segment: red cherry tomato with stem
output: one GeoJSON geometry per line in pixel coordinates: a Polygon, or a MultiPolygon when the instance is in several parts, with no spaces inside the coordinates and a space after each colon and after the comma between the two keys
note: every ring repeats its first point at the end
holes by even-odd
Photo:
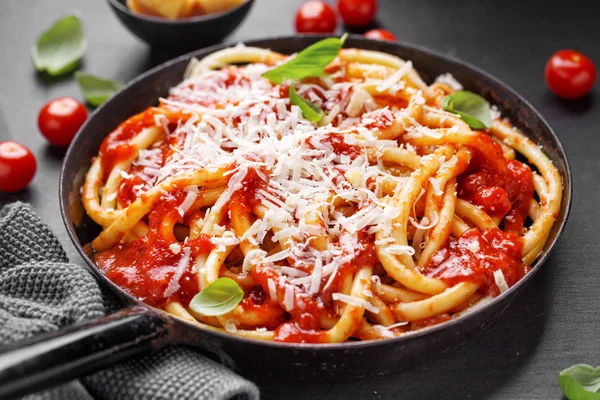
{"type": "Polygon", "coordinates": [[[364,35],[366,38],[378,40],[396,41],[397,39],[394,35],[394,34],[389,31],[385,29],[374,29],[367,31],[364,35]]]}
{"type": "Polygon", "coordinates": [[[0,143],[0,191],[7,192],[17,192],[25,189],[34,177],[37,167],[37,163],[34,155],[28,148],[14,141],[5,141],[0,143]]]}
{"type": "Polygon", "coordinates": [[[296,12],[295,23],[296,31],[299,33],[332,33],[335,31],[337,24],[337,17],[332,7],[324,1],[316,0],[311,0],[301,5],[296,12]]]}
{"type": "Polygon", "coordinates": [[[345,24],[354,27],[362,27],[367,25],[372,22],[377,11],[378,4],[377,0],[338,0],[337,4],[339,12],[345,24]]]}
{"type": "Polygon", "coordinates": [[[68,146],[79,129],[87,119],[88,113],[84,105],[80,102],[70,97],[62,97],[53,100],[46,104],[40,111],[38,117],[38,126],[40,131],[53,146],[68,146]]]}
{"type": "Polygon", "coordinates": [[[545,77],[547,85],[557,96],[567,99],[576,99],[582,97],[588,93],[594,85],[597,75],[596,68],[592,61],[582,53],[572,50],[560,50],[552,55],[546,64],[545,71],[545,77]]]}

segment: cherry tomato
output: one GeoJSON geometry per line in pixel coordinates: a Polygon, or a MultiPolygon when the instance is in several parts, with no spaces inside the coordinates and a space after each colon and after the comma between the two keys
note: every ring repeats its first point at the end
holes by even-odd
{"type": "Polygon", "coordinates": [[[0,143],[0,191],[9,192],[17,192],[26,188],[33,178],[35,174],[37,166],[35,157],[31,151],[26,147],[14,141],[5,141],[0,143]]]}
{"type": "Polygon", "coordinates": [[[311,0],[301,5],[297,11],[295,21],[296,31],[299,33],[332,33],[335,31],[337,24],[336,14],[331,6],[323,1],[317,0],[311,0]]]}
{"type": "Polygon", "coordinates": [[[65,146],[69,145],[73,138],[87,118],[88,114],[87,110],[83,104],[76,100],[70,97],[62,97],[53,100],[46,104],[40,111],[38,118],[38,126],[40,131],[53,146],[65,146]]]}
{"type": "Polygon", "coordinates": [[[367,25],[373,21],[377,10],[377,0],[338,0],[338,10],[345,24],[349,26],[360,27],[367,25]]]}
{"type": "Polygon", "coordinates": [[[567,99],[574,99],[582,97],[589,92],[592,88],[596,79],[596,69],[593,63],[588,57],[581,53],[573,50],[560,50],[552,55],[546,64],[545,71],[545,77],[548,87],[558,96],[567,99]]]}
{"type": "Polygon", "coordinates": [[[364,35],[366,38],[378,40],[396,41],[397,39],[394,35],[394,34],[389,31],[385,29],[374,29],[367,31],[364,35]]]}
{"type": "Polygon", "coordinates": [[[505,190],[498,186],[483,186],[478,189],[474,195],[473,198],[475,204],[481,206],[489,214],[493,216],[504,216],[511,208],[511,202],[505,190]]]}

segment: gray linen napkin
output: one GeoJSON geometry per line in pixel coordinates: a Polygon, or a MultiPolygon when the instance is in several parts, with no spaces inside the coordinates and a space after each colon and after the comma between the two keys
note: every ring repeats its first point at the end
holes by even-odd
{"type": "MultiPolygon", "coordinates": [[[[33,211],[30,205],[22,203],[13,203],[0,209],[0,345],[11,343],[44,332],[53,331],[70,324],[99,317],[114,309],[117,303],[110,293],[103,291],[91,273],[84,267],[69,263],[62,247],[48,227],[33,211]]],[[[185,347],[170,347],[149,355],[135,358],[128,362],[56,388],[25,397],[31,400],[108,399],[112,400],[131,399],[193,399],[208,400],[243,399],[254,400],[260,397],[255,385],[193,350],[185,347]]]]}

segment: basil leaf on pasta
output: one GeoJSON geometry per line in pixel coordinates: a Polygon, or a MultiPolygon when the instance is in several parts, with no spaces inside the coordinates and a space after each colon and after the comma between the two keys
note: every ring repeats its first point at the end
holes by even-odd
{"type": "Polygon", "coordinates": [[[121,88],[123,87],[123,83],[113,80],[100,78],[89,74],[83,73],[78,71],[74,74],[79,85],[81,91],[88,103],[93,106],[99,106],[121,88]]]}
{"type": "Polygon", "coordinates": [[[205,288],[192,299],[189,306],[193,311],[206,316],[218,316],[223,315],[233,310],[240,302],[243,298],[244,292],[237,283],[237,282],[230,278],[219,278],[205,288]]]}
{"type": "Polygon", "coordinates": [[[40,71],[44,71],[53,76],[57,76],[70,72],[76,68],[85,51],[86,44],[81,21],[76,15],[67,15],[54,23],[54,25],[40,35],[37,40],[35,45],[32,50],[32,57],[35,67],[40,71]]]}
{"type": "Polygon", "coordinates": [[[446,111],[457,114],[473,129],[479,129],[490,128],[492,120],[491,116],[490,105],[484,98],[474,93],[467,91],[457,91],[443,98],[441,104],[442,108],[446,111]]]}
{"type": "Polygon", "coordinates": [[[297,93],[293,84],[290,84],[289,89],[289,96],[291,104],[299,107],[302,111],[303,116],[310,121],[314,123],[318,122],[322,119],[324,115],[324,111],[318,106],[314,103],[304,98],[297,93]]]}
{"type": "Polygon", "coordinates": [[[600,368],[593,368],[592,366],[584,364],[576,364],[560,372],[559,377],[559,383],[567,399],[572,400],[600,400],[600,368]]]}
{"type": "Polygon", "coordinates": [[[340,38],[334,37],[321,40],[304,49],[286,63],[264,73],[263,76],[276,84],[281,84],[285,79],[294,80],[300,80],[309,77],[318,77],[323,75],[325,68],[336,58],[347,37],[346,33],[340,38]]]}

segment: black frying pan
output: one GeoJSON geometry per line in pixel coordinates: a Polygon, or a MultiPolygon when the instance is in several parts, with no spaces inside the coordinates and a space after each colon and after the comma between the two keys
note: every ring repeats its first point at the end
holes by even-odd
{"type": "MultiPolygon", "coordinates": [[[[73,141],[66,155],[60,179],[60,201],[63,218],[71,239],[90,268],[101,281],[123,300],[127,308],[105,318],[81,324],[5,347],[0,354],[0,396],[12,397],[60,383],[124,360],[133,355],[175,343],[195,346],[222,363],[249,378],[268,375],[276,379],[309,380],[350,379],[368,375],[388,373],[422,356],[431,350],[440,351],[464,341],[468,332],[488,325],[505,310],[515,296],[541,267],[564,227],[570,207],[572,191],[569,165],[561,143],[540,114],[524,99],[498,80],[467,63],[411,45],[367,40],[361,37],[350,37],[345,46],[378,50],[411,60],[427,83],[441,73],[450,72],[469,90],[479,93],[498,106],[504,116],[542,147],[560,172],[564,185],[561,210],[543,252],[533,265],[532,271],[506,292],[478,310],[447,322],[389,340],[322,345],[261,342],[200,328],[138,301],[107,279],[98,269],[83,247],[99,234],[99,228],[83,211],[79,191],[92,158],[96,155],[103,138],[126,118],[156,104],[158,97],[166,95],[169,88],[180,82],[191,56],[201,58],[226,46],[219,46],[197,51],[170,61],[136,78],[92,115],[73,141]]],[[[286,37],[253,41],[246,44],[290,54],[324,37],[305,37],[286,37]]]]}

